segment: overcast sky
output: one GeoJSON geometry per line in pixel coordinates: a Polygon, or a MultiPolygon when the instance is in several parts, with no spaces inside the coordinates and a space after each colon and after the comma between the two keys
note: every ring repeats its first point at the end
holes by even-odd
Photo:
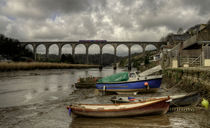
{"type": "Polygon", "coordinates": [[[139,41],[159,41],[160,38],[168,33],[172,32],[176,33],[179,27],[186,29],[196,24],[205,23],[210,19],[210,0],[0,0],[0,33],[13,38],[16,38],[21,41],[40,41],[45,40],[49,41],[60,40],[70,40],[72,41],[94,39],[100,40],[139,41]]]}

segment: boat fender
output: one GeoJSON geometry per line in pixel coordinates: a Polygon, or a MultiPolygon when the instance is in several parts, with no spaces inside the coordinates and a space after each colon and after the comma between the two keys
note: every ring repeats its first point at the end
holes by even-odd
{"type": "Polygon", "coordinates": [[[201,103],[202,106],[205,107],[206,110],[208,110],[209,103],[208,100],[207,100],[203,98],[202,102],[201,103]]]}
{"type": "Polygon", "coordinates": [[[150,83],[146,82],[144,84],[149,91],[149,84],[150,83]]]}

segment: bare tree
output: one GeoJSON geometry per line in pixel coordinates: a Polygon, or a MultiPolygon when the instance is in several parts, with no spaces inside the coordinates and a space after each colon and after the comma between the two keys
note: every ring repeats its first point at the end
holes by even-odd
{"type": "Polygon", "coordinates": [[[184,31],[183,28],[179,28],[177,32],[177,34],[183,34],[184,31]]]}

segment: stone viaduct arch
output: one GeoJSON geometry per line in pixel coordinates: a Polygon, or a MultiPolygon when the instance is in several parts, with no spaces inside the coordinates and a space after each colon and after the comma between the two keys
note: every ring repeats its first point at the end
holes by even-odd
{"type": "Polygon", "coordinates": [[[100,64],[101,66],[103,62],[102,53],[103,47],[108,44],[112,45],[114,49],[115,60],[114,63],[116,63],[116,51],[118,46],[122,44],[124,44],[128,48],[129,66],[129,70],[131,67],[131,59],[130,61],[131,55],[131,47],[134,45],[138,45],[142,47],[143,51],[144,54],[145,52],[146,46],[149,45],[154,45],[158,51],[159,49],[160,51],[161,46],[165,44],[166,44],[166,42],[162,42],[148,41],[107,41],[101,40],[95,41],[89,40],[91,41],[48,41],[30,42],[21,42],[20,41],[21,45],[25,46],[29,44],[33,47],[34,56],[34,60],[36,60],[37,48],[38,46],[42,44],[45,46],[46,50],[46,58],[48,58],[49,52],[49,47],[54,44],[56,44],[58,47],[58,55],[60,59],[61,57],[62,51],[62,47],[67,44],[69,44],[72,48],[72,55],[74,58],[75,54],[75,49],[77,45],[82,44],[85,46],[86,50],[86,61],[87,65],[89,63],[88,61],[89,47],[94,44],[98,45],[100,49],[100,64]]]}

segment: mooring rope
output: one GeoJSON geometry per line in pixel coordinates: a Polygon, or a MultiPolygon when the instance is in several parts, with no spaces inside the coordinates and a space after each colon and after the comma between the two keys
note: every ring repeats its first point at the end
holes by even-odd
{"type": "Polygon", "coordinates": [[[201,107],[170,107],[169,110],[169,112],[181,111],[184,112],[193,112],[201,110],[203,110],[203,108],[201,107]]]}

